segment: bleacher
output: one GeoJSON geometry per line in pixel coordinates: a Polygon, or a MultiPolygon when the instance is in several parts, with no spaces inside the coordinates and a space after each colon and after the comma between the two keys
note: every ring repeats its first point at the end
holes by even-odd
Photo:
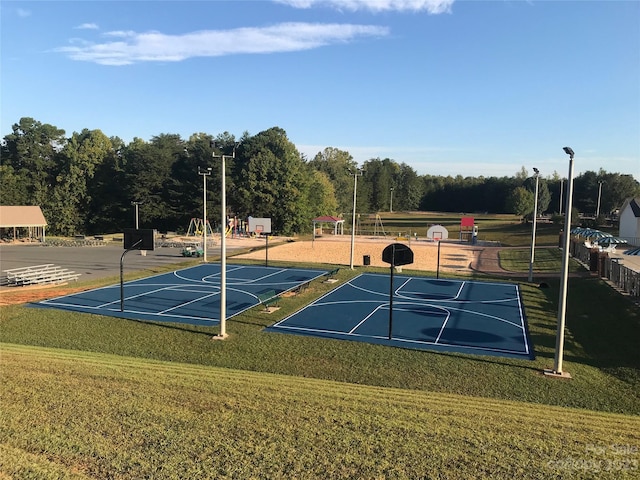
{"type": "Polygon", "coordinates": [[[6,277],[6,286],[20,286],[49,284],[57,284],[66,283],[70,281],[75,281],[79,278],[80,274],[53,264],[40,265],[4,270],[3,275],[3,281],[6,277]]]}

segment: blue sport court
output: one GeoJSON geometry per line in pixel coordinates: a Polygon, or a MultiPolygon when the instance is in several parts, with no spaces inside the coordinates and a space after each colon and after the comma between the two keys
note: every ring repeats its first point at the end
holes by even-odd
{"type": "MultiPolygon", "coordinates": [[[[199,266],[124,283],[124,311],[120,312],[120,284],[110,286],[39,302],[39,306],[139,320],[171,322],[210,326],[218,324],[220,319],[220,264],[204,264],[199,266]]],[[[226,317],[230,318],[259,304],[259,295],[272,291],[279,295],[329,273],[323,270],[235,265],[228,265],[226,280],[226,317]]]]}
{"type": "Polygon", "coordinates": [[[518,284],[426,278],[395,275],[393,287],[393,310],[392,335],[389,340],[390,275],[362,274],[343,284],[303,309],[268,328],[268,331],[381,344],[407,348],[533,359],[534,354],[530,339],[518,284]]]}

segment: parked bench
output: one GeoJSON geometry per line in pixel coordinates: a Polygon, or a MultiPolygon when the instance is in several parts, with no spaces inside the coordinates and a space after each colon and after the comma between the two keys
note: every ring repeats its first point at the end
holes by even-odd
{"type": "Polygon", "coordinates": [[[71,280],[77,281],[80,275],[72,271],[50,264],[17,268],[15,269],[5,270],[7,285],[12,286],[23,286],[39,284],[57,284],[67,282],[71,280]]]}
{"type": "Polygon", "coordinates": [[[301,293],[309,287],[311,281],[307,281],[307,282],[302,283],[290,291],[293,293],[296,294],[296,295],[301,293]]]}
{"type": "Polygon", "coordinates": [[[271,290],[258,295],[259,303],[264,306],[267,311],[271,306],[276,306],[280,298],[275,290],[271,290]]]}
{"type": "Polygon", "coordinates": [[[340,269],[341,268],[336,268],[332,270],[328,272],[327,271],[326,277],[327,275],[327,279],[325,283],[333,283],[337,281],[337,280],[335,277],[339,271],[340,269]]]}
{"type": "Polygon", "coordinates": [[[54,264],[44,264],[42,265],[38,265],[34,266],[24,267],[17,268],[4,270],[5,273],[10,274],[18,274],[18,273],[30,271],[43,269],[49,267],[54,267],[54,264]]]}
{"type": "Polygon", "coordinates": [[[5,270],[9,284],[27,284],[41,276],[50,274],[59,270],[61,268],[52,264],[45,264],[34,266],[17,268],[13,269],[5,270]]]}

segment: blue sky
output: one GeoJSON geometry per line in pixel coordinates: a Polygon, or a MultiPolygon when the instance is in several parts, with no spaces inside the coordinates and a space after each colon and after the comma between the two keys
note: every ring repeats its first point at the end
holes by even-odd
{"type": "Polygon", "coordinates": [[[478,176],[512,176],[524,166],[531,171],[535,165],[543,176],[568,174],[568,159],[561,147],[570,146],[575,152],[575,174],[588,170],[627,173],[640,180],[640,1],[283,0],[279,1],[4,1],[0,4],[1,136],[11,133],[11,126],[25,115],[66,130],[67,135],[87,127],[129,141],[135,136],[148,140],[161,133],[177,133],[187,139],[193,132],[251,134],[276,126],[285,129],[289,138],[309,159],[327,146],[349,151],[358,163],[377,157],[408,163],[420,174],[478,176]]]}

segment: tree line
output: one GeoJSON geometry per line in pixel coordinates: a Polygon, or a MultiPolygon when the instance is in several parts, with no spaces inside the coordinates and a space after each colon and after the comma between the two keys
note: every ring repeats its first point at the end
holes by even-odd
{"type": "MultiPolygon", "coordinates": [[[[63,129],[24,116],[4,138],[1,145],[0,188],[3,205],[40,205],[47,219],[49,233],[63,235],[112,233],[134,225],[133,202],[138,202],[140,228],[154,228],[160,231],[185,231],[192,218],[203,218],[203,186],[207,183],[207,207],[212,227],[217,228],[221,198],[221,155],[225,157],[228,215],[240,217],[271,217],[273,231],[283,234],[305,233],[311,230],[311,219],[321,215],[352,216],[354,183],[357,179],[357,212],[404,211],[427,211],[509,213],[526,216],[533,213],[535,180],[523,167],[511,177],[478,177],[419,175],[411,166],[386,158],[373,158],[359,165],[347,151],[327,147],[311,160],[300,154],[283,129],[276,126],[252,136],[246,131],[239,139],[227,132],[216,135],[195,133],[185,140],[176,134],[160,134],[147,141],[135,137],[129,144],[117,137],[108,137],[99,130],[85,129],[68,137],[63,129]],[[211,167],[210,175],[200,175],[211,167]]],[[[600,213],[608,213],[620,207],[626,197],[640,196],[640,184],[630,175],[601,171],[585,172],[574,179],[574,206],[582,213],[594,215],[600,196],[600,213]]],[[[567,183],[555,173],[551,176],[538,178],[538,214],[559,212],[561,194],[567,183]]]]}

